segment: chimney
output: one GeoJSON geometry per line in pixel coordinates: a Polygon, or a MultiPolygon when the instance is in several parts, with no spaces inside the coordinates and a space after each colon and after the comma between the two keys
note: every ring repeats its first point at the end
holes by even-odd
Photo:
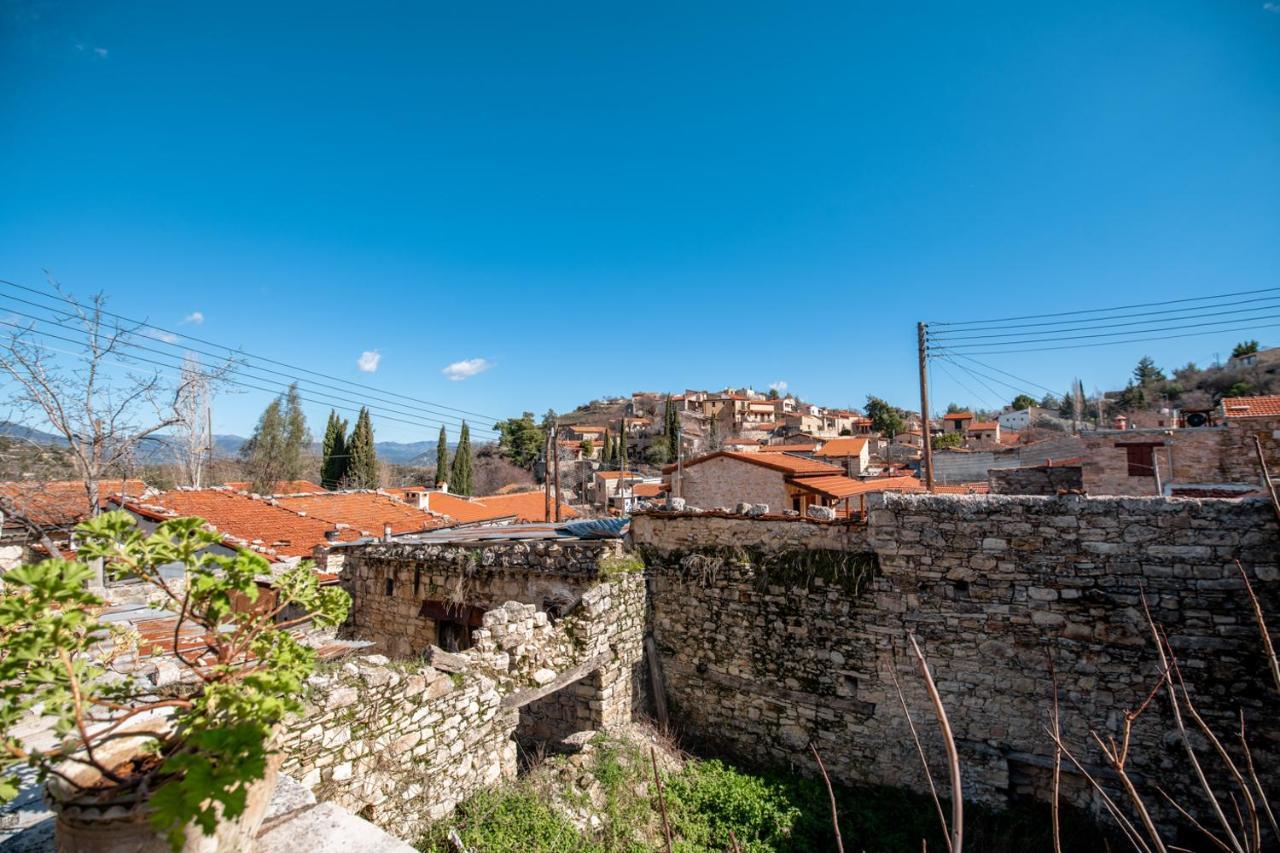
{"type": "Polygon", "coordinates": [[[383,542],[390,542],[392,537],[392,525],[387,521],[383,526],[383,542]]]}
{"type": "Polygon", "coordinates": [[[336,528],[325,531],[325,539],[327,543],[334,543],[339,541],[339,530],[336,528]]]}
{"type": "Polygon", "coordinates": [[[445,494],[449,494],[448,484],[447,481],[439,481],[437,484],[437,490],[445,494]]]}
{"type": "Polygon", "coordinates": [[[1114,428],[1118,430],[1123,430],[1127,429],[1127,423],[1128,425],[1127,417],[1123,415],[1117,415],[1114,420],[1114,428]]]}

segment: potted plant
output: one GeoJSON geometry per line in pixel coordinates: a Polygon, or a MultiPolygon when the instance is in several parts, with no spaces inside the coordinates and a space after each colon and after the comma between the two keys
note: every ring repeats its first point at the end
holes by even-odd
{"type": "Polygon", "coordinates": [[[33,767],[55,813],[60,851],[244,850],[264,815],[280,760],[271,741],[285,715],[299,709],[303,682],[313,669],[316,654],[289,631],[305,622],[332,627],[344,621],[351,599],[342,589],[319,587],[311,565],[303,563],[272,579],[276,598],[260,597],[257,579],[270,573],[267,561],[252,552],[218,553],[222,538],[196,517],[168,520],[146,535],[128,513],[112,511],[79,525],[77,561],[53,559],[12,569],[0,579],[0,802],[16,796],[15,770],[33,767]],[[154,586],[177,620],[163,651],[184,673],[165,687],[109,668],[120,639],[98,617],[103,601],[85,587],[93,572],[85,563],[101,558],[113,577],[129,575],[154,586]],[[35,714],[51,720],[58,745],[43,751],[28,747],[14,732],[19,723],[35,714]],[[177,564],[186,569],[181,581],[161,575],[161,567],[177,564]],[[200,639],[191,643],[192,625],[200,639]]]}

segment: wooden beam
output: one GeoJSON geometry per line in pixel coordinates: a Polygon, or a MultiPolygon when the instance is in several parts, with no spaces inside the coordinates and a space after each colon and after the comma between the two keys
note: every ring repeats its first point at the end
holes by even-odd
{"type": "Polygon", "coordinates": [[[613,654],[606,652],[592,658],[559,675],[551,682],[541,687],[528,689],[509,694],[501,700],[500,707],[504,710],[517,709],[547,696],[582,679],[611,660],[613,654]]]}

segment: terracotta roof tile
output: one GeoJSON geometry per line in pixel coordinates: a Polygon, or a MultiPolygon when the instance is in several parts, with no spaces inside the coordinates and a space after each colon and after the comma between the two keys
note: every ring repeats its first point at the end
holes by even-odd
{"type": "Polygon", "coordinates": [[[838,457],[859,456],[867,444],[867,439],[863,437],[843,437],[829,440],[815,455],[819,457],[838,457]]]}
{"type": "MultiPolygon", "coordinates": [[[[504,516],[514,514],[517,522],[545,522],[553,520],[546,515],[545,493],[541,491],[531,491],[512,494],[484,496],[478,499],[478,502],[504,516]]],[[[565,520],[577,517],[578,513],[566,504],[561,503],[561,519],[565,520]]]]}
{"type": "Polygon", "coordinates": [[[1259,417],[1271,417],[1280,416],[1280,395],[1240,397],[1223,399],[1222,404],[1223,413],[1226,418],[1259,417]]]}
{"type": "Polygon", "coordinates": [[[957,412],[955,413],[949,413],[943,416],[943,420],[972,420],[974,416],[971,412],[957,412]]]}
{"type": "Polygon", "coordinates": [[[345,524],[369,536],[382,535],[385,524],[390,523],[394,535],[417,532],[438,528],[452,523],[449,518],[418,509],[388,494],[366,491],[344,491],[280,497],[275,499],[277,504],[298,514],[316,518],[334,524],[345,524]]]}
{"type": "Polygon", "coordinates": [[[919,491],[924,488],[918,479],[911,477],[894,477],[865,480],[858,480],[845,476],[830,476],[807,477],[793,481],[793,485],[839,499],[872,493],[888,491],[919,491]]]}
{"type": "MultiPolygon", "coordinates": [[[[300,480],[277,481],[271,494],[276,495],[310,493],[317,493],[325,491],[324,487],[311,481],[300,480]]],[[[252,482],[247,481],[233,481],[223,484],[228,488],[238,491],[251,491],[252,482]]]]}
{"type": "MultiPolygon", "coordinates": [[[[0,496],[12,504],[14,511],[30,521],[43,526],[65,526],[74,525],[89,515],[89,503],[83,480],[55,481],[33,481],[0,482],[0,496]]],[[[142,480],[125,480],[103,480],[98,483],[100,503],[114,495],[124,494],[136,498],[142,496],[149,488],[142,480]]]]}

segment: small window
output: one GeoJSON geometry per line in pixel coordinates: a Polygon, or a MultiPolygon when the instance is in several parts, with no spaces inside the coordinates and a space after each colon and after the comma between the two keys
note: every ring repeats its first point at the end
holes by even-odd
{"type": "Polygon", "coordinates": [[[389,596],[393,595],[394,591],[394,579],[390,578],[385,579],[385,595],[389,596]]]}
{"type": "Polygon", "coordinates": [[[1153,445],[1131,445],[1126,446],[1128,477],[1153,477],[1155,473],[1154,462],[1153,445]]]}

